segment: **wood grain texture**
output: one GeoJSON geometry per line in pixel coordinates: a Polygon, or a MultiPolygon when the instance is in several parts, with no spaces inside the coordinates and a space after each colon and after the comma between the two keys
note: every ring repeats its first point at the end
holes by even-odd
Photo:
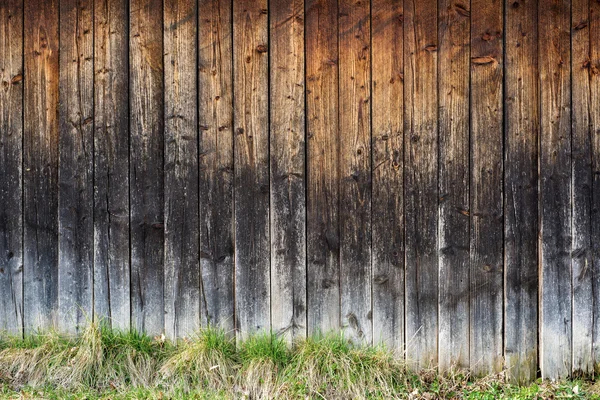
{"type": "Polygon", "coordinates": [[[130,4],[130,74],[129,78],[130,96],[130,191],[131,282],[132,327],[152,335],[163,333],[165,327],[164,304],[164,174],[163,166],[164,148],[163,51],[163,4],[161,0],[132,0],[130,4]]]}
{"type": "Polygon", "coordinates": [[[595,367],[600,363],[600,301],[596,300],[600,298],[600,274],[595,271],[600,265],[600,132],[600,107],[594,105],[600,104],[600,3],[590,1],[589,27],[590,31],[589,35],[590,51],[588,70],[590,86],[590,104],[594,106],[590,108],[590,125],[592,164],[592,185],[591,224],[592,228],[591,237],[592,248],[593,294],[593,341],[592,348],[595,367]]]}
{"type": "Polygon", "coordinates": [[[469,364],[469,346],[470,320],[469,316],[470,270],[470,221],[469,160],[470,156],[469,121],[470,17],[469,3],[443,0],[438,3],[438,38],[439,42],[438,59],[438,84],[439,168],[439,218],[438,222],[439,248],[439,367],[442,371],[448,371],[452,368],[466,368],[469,364]]]}
{"type": "Polygon", "coordinates": [[[234,272],[233,201],[233,147],[232,36],[231,2],[224,0],[201,0],[198,6],[198,86],[199,149],[200,187],[200,253],[203,323],[224,329],[227,333],[232,334],[234,329],[234,272]]]}
{"type": "Polygon", "coordinates": [[[164,4],[165,92],[165,158],[164,163],[165,189],[165,331],[167,336],[173,338],[188,337],[197,331],[200,326],[200,303],[199,236],[198,127],[196,74],[197,48],[197,8],[195,2],[172,0],[166,0],[164,4]]]}
{"type": "Polygon", "coordinates": [[[129,152],[128,27],[127,0],[96,0],[94,7],[94,62],[95,76],[94,89],[95,125],[94,138],[94,313],[115,328],[123,330],[129,329],[131,319],[130,292],[129,181],[129,152]]]}
{"type": "Polygon", "coordinates": [[[438,207],[438,121],[437,58],[438,54],[437,15],[437,2],[430,0],[405,3],[404,19],[404,165],[405,221],[406,315],[405,325],[406,353],[407,362],[416,369],[437,365],[438,359],[438,238],[437,229],[438,207]]]}
{"type": "Polygon", "coordinates": [[[570,28],[570,2],[558,0],[543,0],[539,5],[539,44],[540,114],[540,167],[541,267],[540,363],[542,378],[565,378],[571,374],[572,348],[571,233],[571,113],[570,109],[571,91],[570,28]]]}
{"type": "Polygon", "coordinates": [[[306,0],[306,59],[307,179],[307,272],[308,334],[322,333],[341,329],[340,310],[340,278],[339,255],[340,243],[339,220],[339,177],[338,96],[338,8],[336,0],[306,0]]]}
{"type": "Polygon", "coordinates": [[[501,372],[504,363],[503,356],[503,203],[502,185],[503,169],[503,5],[501,0],[488,1],[482,0],[472,0],[471,5],[471,69],[470,78],[471,106],[470,110],[471,120],[471,177],[470,194],[471,198],[470,291],[470,368],[475,374],[482,375],[501,372]]]}
{"type": "Polygon", "coordinates": [[[592,158],[591,147],[590,112],[591,108],[589,71],[590,41],[590,5],[588,0],[574,0],[571,7],[571,41],[572,113],[571,117],[572,141],[572,159],[571,166],[572,178],[571,197],[572,205],[571,252],[573,303],[572,307],[573,375],[588,374],[594,371],[592,346],[593,334],[593,300],[594,274],[592,258],[591,231],[592,170],[591,165],[592,158]]]}
{"type": "Polygon", "coordinates": [[[370,93],[370,2],[362,1],[357,2],[344,0],[338,3],[339,9],[339,107],[340,157],[339,161],[340,179],[340,283],[342,328],[348,338],[368,344],[372,342],[371,267],[371,166],[370,93]]]}
{"type": "Polygon", "coordinates": [[[537,46],[537,2],[529,0],[505,1],[505,116],[504,203],[504,262],[505,266],[504,313],[504,347],[506,367],[512,380],[519,382],[531,381],[536,377],[538,353],[537,337],[538,327],[538,158],[539,112],[537,46]]]}
{"type": "Polygon", "coordinates": [[[235,210],[236,326],[241,338],[252,332],[259,331],[269,331],[271,327],[270,312],[270,247],[269,198],[270,189],[269,164],[269,152],[268,77],[269,51],[268,44],[268,13],[266,0],[249,2],[243,1],[233,3],[233,27],[234,102],[235,210]]]}
{"type": "Polygon", "coordinates": [[[92,0],[60,0],[60,38],[59,143],[59,167],[58,178],[59,182],[58,223],[59,232],[58,249],[58,327],[60,331],[76,334],[86,327],[86,322],[92,320],[93,300],[93,142],[94,128],[94,66],[93,62],[94,50],[93,15],[94,5],[92,0]]]}
{"type": "Polygon", "coordinates": [[[0,95],[0,168],[1,172],[0,177],[0,290],[3,294],[0,298],[0,330],[15,335],[22,335],[23,321],[23,238],[22,206],[23,174],[22,170],[23,112],[23,2],[19,0],[13,0],[0,3],[0,55],[0,95]]]}
{"type": "Polygon", "coordinates": [[[288,342],[306,336],[306,230],[305,175],[304,50],[304,0],[273,0],[269,3],[270,15],[270,124],[270,150],[271,254],[271,309],[272,329],[276,334],[284,336],[288,342]]]}
{"type": "Polygon", "coordinates": [[[404,344],[404,198],[402,189],[404,172],[403,155],[403,56],[403,2],[396,0],[374,0],[371,4],[372,62],[372,250],[373,340],[375,344],[383,344],[402,353],[404,344]]]}
{"type": "Polygon", "coordinates": [[[58,281],[58,145],[59,136],[58,115],[59,87],[59,36],[58,29],[59,21],[58,0],[51,0],[42,2],[24,2],[24,61],[25,65],[24,86],[23,179],[23,238],[24,322],[25,334],[37,329],[55,328],[57,323],[58,281]]]}

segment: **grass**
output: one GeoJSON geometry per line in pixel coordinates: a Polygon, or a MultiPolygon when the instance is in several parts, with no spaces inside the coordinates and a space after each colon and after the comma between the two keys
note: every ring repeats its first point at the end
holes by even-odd
{"type": "Polygon", "coordinates": [[[201,330],[195,337],[173,343],[160,337],[154,339],[136,332],[118,332],[97,324],[91,324],[79,338],[67,338],[52,332],[28,336],[24,339],[0,336],[0,399],[273,399],[439,399],[543,399],[547,398],[600,399],[600,384],[590,380],[574,380],[555,383],[538,381],[524,388],[506,383],[503,374],[475,379],[465,373],[439,374],[434,369],[415,373],[407,370],[403,363],[382,347],[357,347],[341,336],[325,335],[309,338],[288,346],[284,340],[273,335],[253,335],[237,345],[224,332],[214,329],[201,330]]]}

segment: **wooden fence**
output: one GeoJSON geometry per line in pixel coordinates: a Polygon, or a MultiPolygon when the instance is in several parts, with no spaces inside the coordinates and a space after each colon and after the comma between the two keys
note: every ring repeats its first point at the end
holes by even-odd
{"type": "Polygon", "coordinates": [[[503,370],[518,380],[592,372],[600,359],[600,198],[600,2],[589,0],[246,0],[0,0],[0,329],[19,334],[52,327],[76,334],[91,316],[108,317],[112,325],[180,338],[210,323],[242,336],[255,330],[272,330],[291,340],[319,331],[341,330],[353,340],[386,344],[403,352],[412,366],[469,367],[477,374],[503,370]]]}

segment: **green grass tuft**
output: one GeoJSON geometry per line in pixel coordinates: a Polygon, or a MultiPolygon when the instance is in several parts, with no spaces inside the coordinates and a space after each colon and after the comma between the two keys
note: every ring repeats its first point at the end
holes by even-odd
{"type": "Polygon", "coordinates": [[[408,370],[403,362],[383,347],[357,346],[340,335],[319,335],[298,341],[290,347],[283,338],[270,334],[254,335],[237,344],[226,332],[213,328],[203,329],[189,339],[172,342],[161,337],[153,338],[135,331],[123,332],[113,330],[103,323],[92,323],[77,337],[65,337],[53,332],[30,335],[23,339],[0,335],[0,399],[36,398],[43,399],[228,399],[236,398],[261,399],[445,399],[538,399],[551,398],[600,399],[600,384],[588,378],[555,383],[538,381],[522,387],[507,383],[503,374],[475,379],[463,370],[441,375],[434,369],[416,373],[408,370]]]}

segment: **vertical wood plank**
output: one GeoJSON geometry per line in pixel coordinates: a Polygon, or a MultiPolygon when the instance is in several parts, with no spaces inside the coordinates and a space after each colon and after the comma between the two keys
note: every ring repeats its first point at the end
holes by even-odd
{"type": "Polygon", "coordinates": [[[504,294],[505,310],[504,333],[505,361],[510,379],[519,382],[531,381],[536,377],[538,353],[538,206],[538,149],[539,117],[537,43],[537,2],[529,0],[506,0],[505,5],[505,95],[505,109],[504,208],[504,241],[505,287],[504,294]]]}
{"type": "Polygon", "coordinates": [[[593,322],[593,362],[597,372],[600,361],[600,301],[596,301],[600,298],[600,273],[596,272],[600,264],[600,107],[594,106],[600,103],[600,3],[590,0],[589,31],[590,56],[588,68],[590,87],[590,125],[592,164],[592,188],[591,221],[592,230],[591,234],[592,252],[593,290],[593,322]]]}
{"type": "Polygon", "coordinates": [[[233,5],[234,105],[235,203],[236,325],[242,339],[252,331],[270,331],[270,272],[269,183],[268,70],[268,13],[266,0],[250,1],[235,1],[233,5]]]}
{"type": "Polygon", "coordinates": [[[339,3],[339,85],[340,173],[340,281],[342,327],[348,338],[362,341],[368,344],[372,341],[371,272],[371,138],[370,115],[370,5],[368,1],[355,1],[344,0],[339,3]]]}
{"type": "Polygon", "coordinates": [[[371,50],[372,64],[372,198],[372,250],[373,340],[375,344],[383,343],[389,348],[402,352],[404,345],[404,238],[403,155],[403,59],[403,2],[398,0],[373,0],[371,14],[372,46],[371,50]]]}
{"type": "Polygon", "coordinates": [[[503,138],[503,5],[501,0],[471,0],[471,7],[471,151],[471,192],[470,297],[470,368],[477,375],[499,373],[503,367],[503,214],[502,206],[503,138]]]}
{"type": "Polygon", "coordinates": [[[539,168],[540,172],[541,260],[541,296],[540,365],[542,377],[554,379],[565,378],[571,374],[572,354],[572,345],[571,238],[571,103],[570,2],[565,0],[543,0],[539,5],[539,28],[540,120],[540,155],[539,168]]]}
{"type": "Polygon", "coordinates": [[[59,74],[59,36],[58,29],[59,21],[58,0],[50,0],[42,2],[26,2],[24,13],[24,55],[26,76],[24,76],[24,129],[23,148],[24,244],[24,322],[25,332],[29,333],[36,329],[46,329],[56,327],[57,320],[58,284],[58,139],[59,133],[58,118],[59,74]]]}
{"type": "Polygon", "coordinates": [[[305,174],[304,53],[304,0],[271,0],[269,5],[270,13],[270,155],[271,201],[271,307],[272,329],[275,333],[282,335],[289,341],[306,336],[306,289],[305,174]]]}
{"type": "Polygon", "coordinates": [[[96,0],[94,8],[94,44],[95,52],[94,59],[95,77],[94,88],[95,124],[94,141],[94,313],[116,329],[125,330],[130,328],[130,273],[129,206],[129,167],[128,60],[128,17],[126,0],[96,0]]]}
{"type": "Polygon", "coordinates": [[[60,16],[61,26],[60,33],[59,132],[59,147],[58,258],[58,328],[63,332],[74,334],[80,333],[92,319],[93,299],[93,146],[94,120],[94,63],[93,0],[60,0],[60,16]]]}
{"type": "Polygon", "coordinates": [[[338,167],[339,161],[338,112],[338,8],[336,0],[306,0],[306,45],[307,149],[307,270],[308,334],[323,333],[341,329],[340,315],[339,274],[339,175],[338,167]]]}
{"type": "Polygon", "coordinates": [[[592,352],[593,326],[593,279],[594,275],[591,249],[591,199],[592,195],[590,109],[590,81],[589,77],[590,65],[590,5],[588,0],[573,0],[571,8],[571,42],[572,56],[571,61],[572,93],[572,213],[572,234],[571,257],[572,261],[573,315],[572,327],[573,339],[573,360],[572,371],[574,375],[589,374],[594,371],[592,352]]]}
{"type": "Polygon", "coordinates": [[[161,0],[132,0],[130,4],[130,174],[131,239],[132,326],[151,335],[161,334],[164,329],[164,270],[163,266],[164,244],[164,228],[163,145],[164,127],[163,68],[163,4],[161,0]]]}
{"type": "Polygon", "coordinates": [[[200,254],[203,322],[223,329],[232,334],[234,327],[234,273],[233,216],[233,149],[232,40],[231,0],[201,0],[199,4],[198,29],[198,92],[199,120],[200,218],[200,254]]]}
{"type": "Polygon", "coordinates": [[[167,336],[173,338],[188,337],[200,327],[199,237],[198,144],[197,101],[198,97],[196,86],[197,6],[193,1],[165,0],[164,4],[165,92],[165,243],[165,331],[167,336]]]}
{"type": "Polygon", "coordinates": [[[0,290],[3,294],[0,298],[0,330],[16,335],[22,334],[23,320],[23,264],[22,185],[23,95],[23,5],[22,0],[11,0],[0,3],[0,77],[0,169],[0,249],[0,290]]]}
{"type": "Polygon", "coordinates": [[[404,112],[405,216],[406,319],[405,323],[406,351],[407,362],[413,367],[420,368],[437,365],[438,359],[438,237],[437,233],[438,203],[438,159],[437,58],[438,41],[437,32],[437,2],[432,0],[405,3],[404,46],[404,93],[405,107],[404,112]]]}
{"type": "Polygon", "coordinates": [[[439,26],[438,31],[439,49],[438,53],[439,71],[438,77],[439,161],[439,219],[438,223],[439,249],[439,366],[441,371],[447,371],[454,367],[465,368],[469,366],[469,264],[470,235],[469,172],[469,103],[470,3],[463,1],[459,2],[442,0],[438,3],[439,26]]]}

